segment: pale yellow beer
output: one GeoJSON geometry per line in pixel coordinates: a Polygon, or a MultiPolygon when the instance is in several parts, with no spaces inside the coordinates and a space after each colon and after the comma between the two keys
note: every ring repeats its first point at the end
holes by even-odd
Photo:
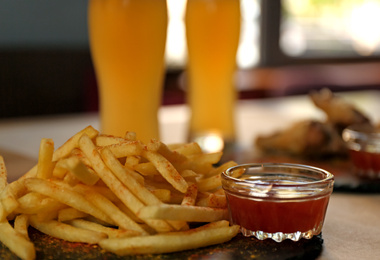
{"type": "Polygon", "coordinates": [[[191,110],[191,115],[189,128],[190,134],[190,139],[195,139],[200,136],[214,134],[219,135],[226,141],[231,141],[235,139],[234,107],[236,96],[236,91],[233,82],[234,75],[236,68],[236,55],[239,43],[240,29],[240,0],[188,0],[185,20],[186,24],[186,31],[188,50],[188,100],[191,110]]]}
{"type": "Polygon", "coordinates": [[[128,131],[135,131],[141,140],[147,141],[151,138],[159,138],[158,109],[161,103],[164,68],[164,57],[167,27],[167,9],[166,0],[90,0],[88,10],[90,47],[99,87],[101,133],[123,136],[128,131]]]}

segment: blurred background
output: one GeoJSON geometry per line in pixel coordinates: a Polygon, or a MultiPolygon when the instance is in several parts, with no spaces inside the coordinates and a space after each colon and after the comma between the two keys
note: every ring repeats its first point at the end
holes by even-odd
{"type": "MultiPolygon", "coordinates": [[[[238,69],[236,80],[240,98],[264,98],[289,95],[306,94],[312,89],[328,87],[336,91],[345,91],[365,89],[380,89],[380,0],[240,0],[242,9],[242,27],[240,43],[237,58],[238,69]]],[[[36,0],[32,1],[18,0],[1,0],[0,17],[0,118],[97,111],[97,85],[89,51],[87,29],[87,0],[36,0]]],[[[186,0],[168,0],[169,18],[166,57],[167,70],[164,85],[163,105],[185,103],[186,91],[185,79],[186,53],[185,27],[183,22],[186,0]]]]}

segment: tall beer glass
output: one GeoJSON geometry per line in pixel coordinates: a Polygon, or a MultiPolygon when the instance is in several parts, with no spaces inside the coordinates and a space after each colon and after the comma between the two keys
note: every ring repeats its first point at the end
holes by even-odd
{"type": "Polygon", "coordinates": [[[147,141],[153,138],[159,138],[158,109],[161,103],[162,84],[164,69],[164,56],[167,27],[167,11],[166,0],[89,0],[88,14],[90,47],[96,73],[99,88],[101,133],[123,136],[127,131],[135,131],[141,140],[147,141]]]}
{"type": "Polygon", "coordinates": [[[239,43],[240,29],[240,0],[188,0],[185,20],[186,24],[186,31],[188,50],[188,101],[190,106],[191,112],[189,131],[190,140],[197,141],[206,150],[222,150],[225,144],[233,142],[235,137],[234,109],[236,92],[233,82],[236,65],[236,55],[239,43]]]}

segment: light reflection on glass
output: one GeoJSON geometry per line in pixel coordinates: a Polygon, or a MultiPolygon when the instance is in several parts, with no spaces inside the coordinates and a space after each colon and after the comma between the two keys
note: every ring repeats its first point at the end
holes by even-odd
{"type": "Polygon", "coordinates": [[[206,134],[198,136],[193,138],[193,141],[198,143],[204,152],[209,153],[218,152],[223,151],[224,147],[224,141],[222,135],[217,133],[218,132],[211,132],[206,134]]]}

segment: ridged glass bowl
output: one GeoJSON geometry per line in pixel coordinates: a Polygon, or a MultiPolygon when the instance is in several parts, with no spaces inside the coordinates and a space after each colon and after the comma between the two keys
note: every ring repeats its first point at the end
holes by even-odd
{"type": "Polygon", "coordinates": [[[364,178],[373,179],[380,179],[380,130],[372,126],[366,125],[352,125],[343,130],[342,138],[345,142],[350,153],[350,157],[353,164],[355,168],[354,173],[360,177],[364,178]]]}
{"type": "Polygon", "coordinates": [[[253,236],[261,240],[269,238],[279,242],[288,239],[297,241],[303,238],[309,239],[321,232],[330,196],[333,190],[334,176],[329,172],[319,168],[304,165],[277,163],[266,163],[262,164],[244,164],[229,168],[222,175],[222,185],[227,197],[231,223],[240,225],[242,235],[247,236],[253,236]]]}

